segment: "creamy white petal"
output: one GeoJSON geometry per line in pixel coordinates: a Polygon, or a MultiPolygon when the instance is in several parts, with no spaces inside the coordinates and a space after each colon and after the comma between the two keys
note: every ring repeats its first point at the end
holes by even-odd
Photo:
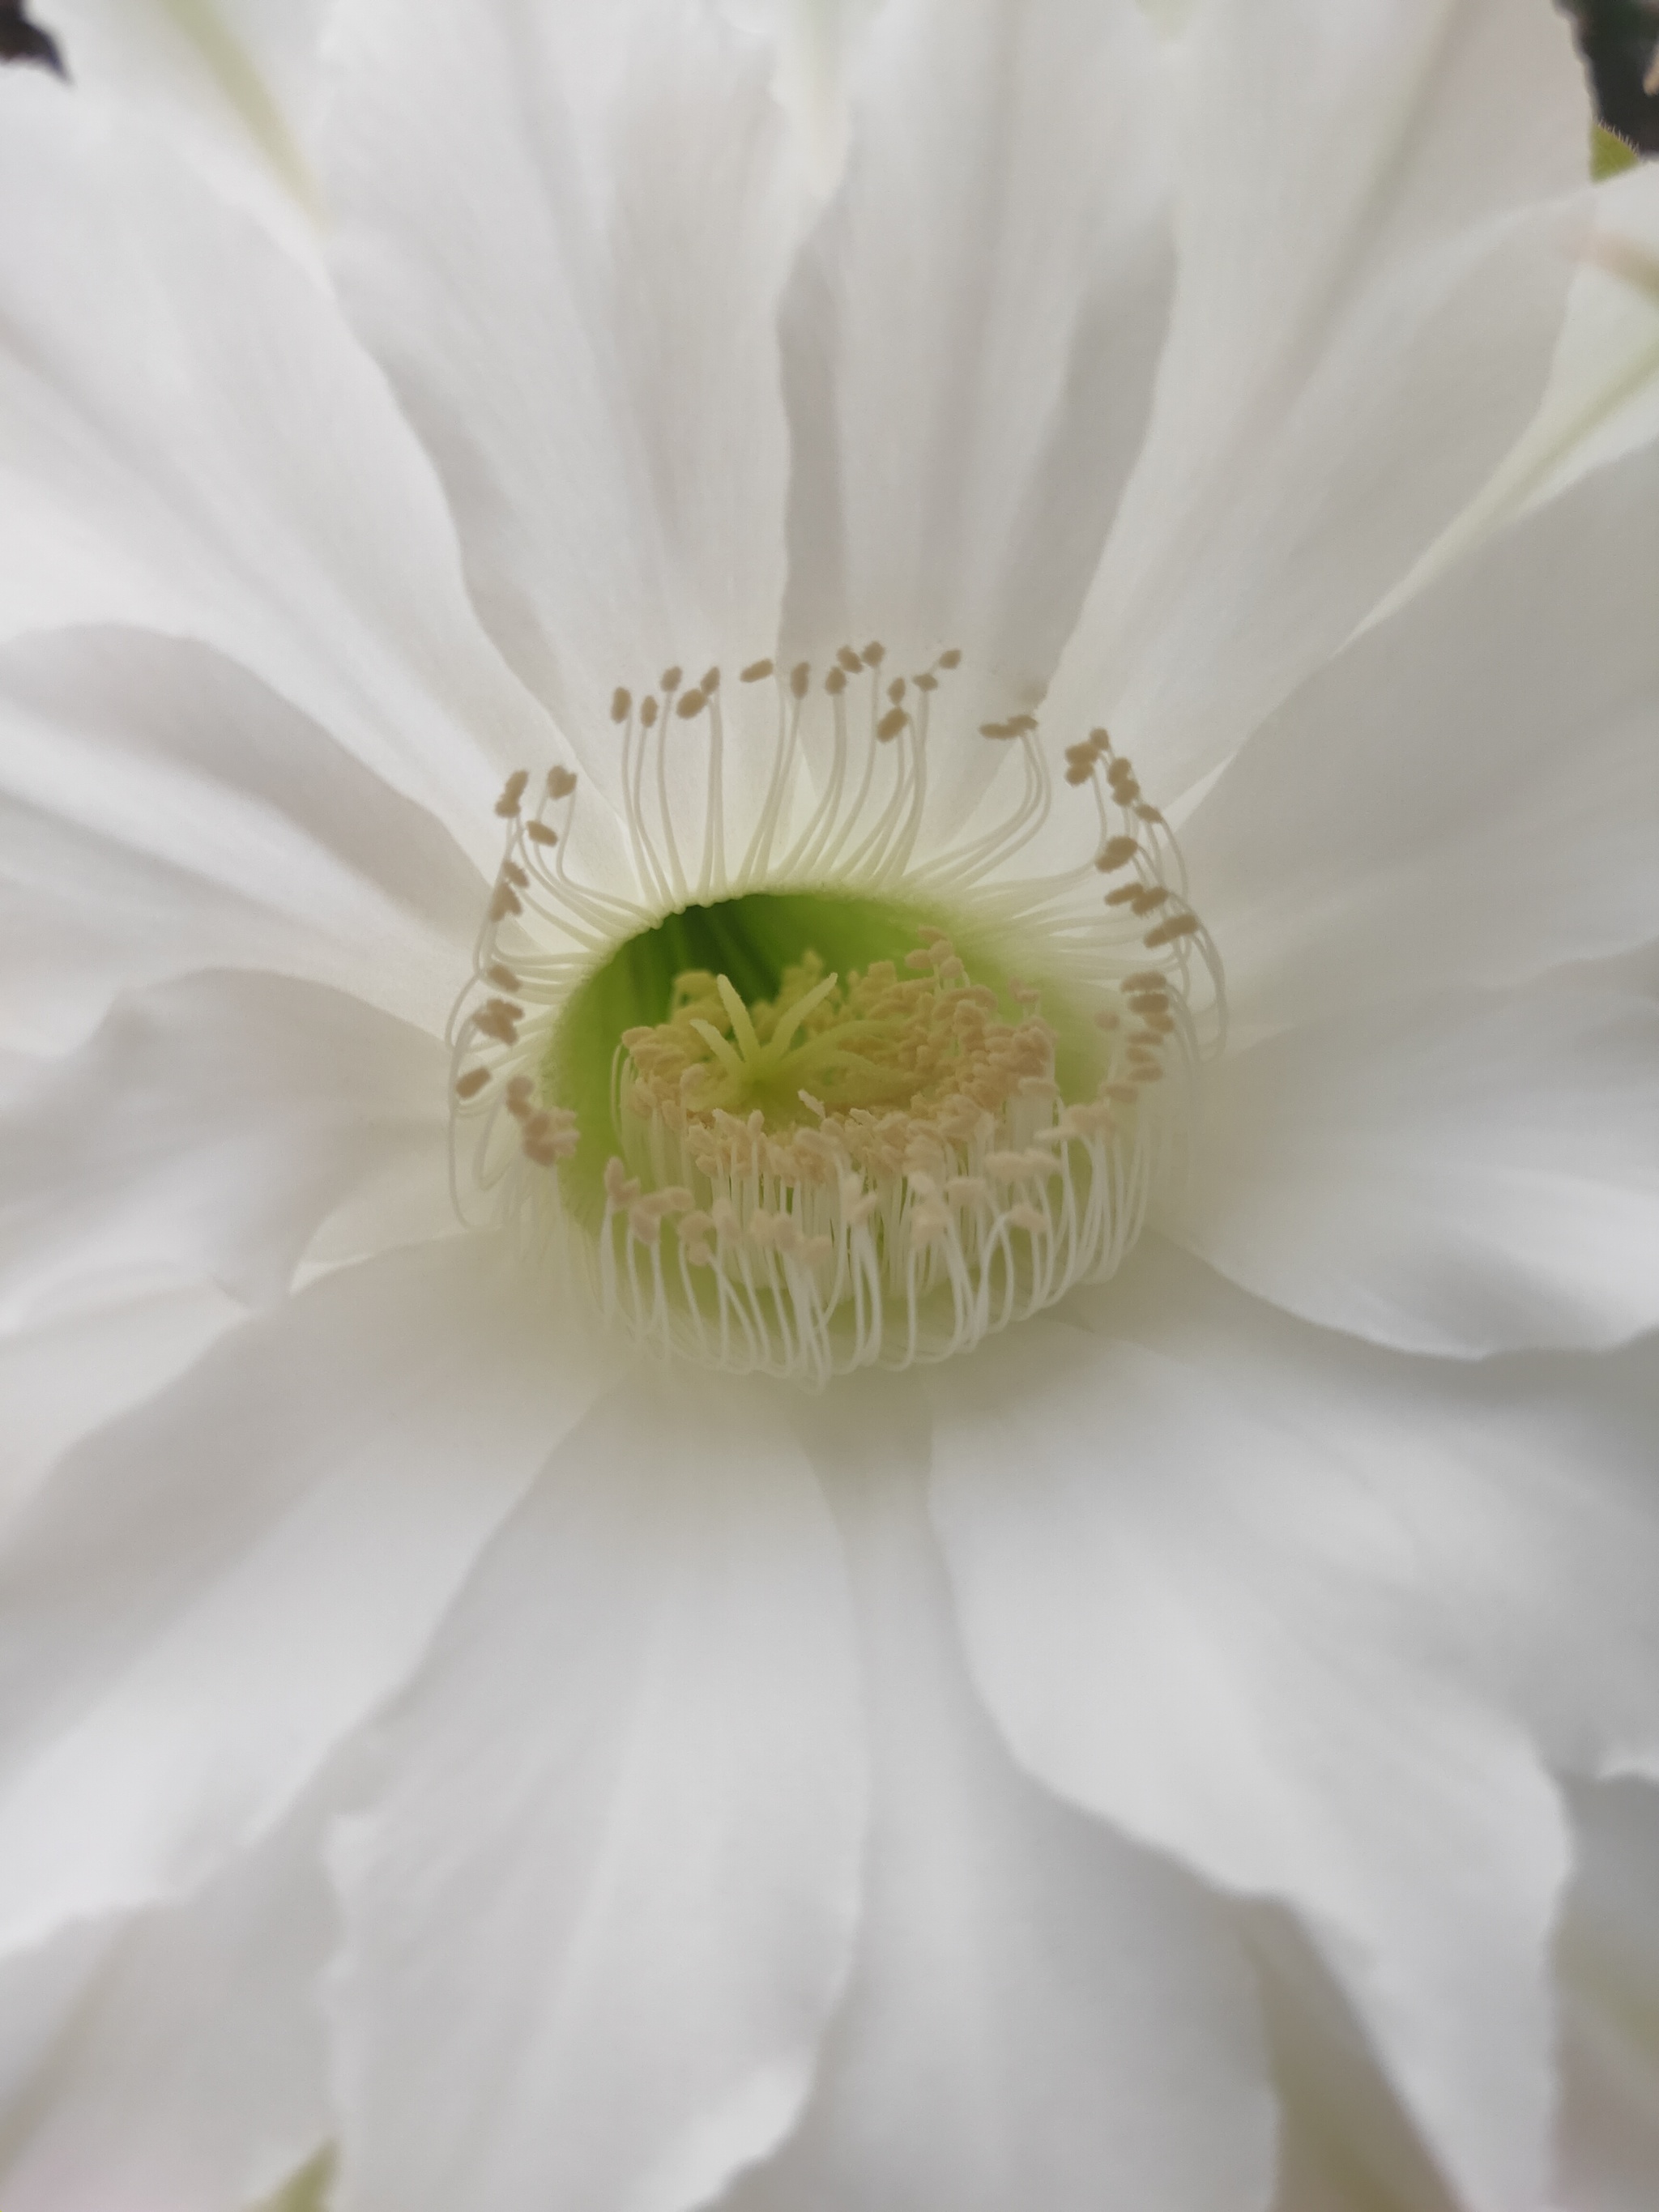
{"type": "Polygon", "coordinates": [[[757,658],[773,647],[781,588],[786,441],[773,319],[798,222],[787,133],[769,93],[770,53],[694,0],[627,0],[599,9],[580,0],[458,9],[449,0],[344,0],[334,15],[327,148],[337,282],[434,458],[457,514],[472,593],[491,632],[603,778],[617,754],[606,710],[615,685],[648,686],[664,665],[757,658]]]}
{"type": "Polygon", "coordinates": [[[688,2212],[774,2146],[800,2108],[823,2021],[844,1974],[856,1900],[865,1781],[854,1642],[839,1543],[821,1494],[776,1401],[684,1378],[630,1378],[564,1446],[485,1561],[423,1675],[386,1731],[386,1784],[341,1850],[349,1952],[336,1999],[343,2121],[340,2212],[590,2212],[601,2206],[688,2212]]]}
{"type": "Polygon", "coordinates": [[[1659,446],[1593,476],[1511,529],[1488,539],[1312,678],[1249,743],[1182,828],[1182,841],[1203,912],[1224,953],[1231,1010],[1244,1024],[1277,1026],[1379,996],[1445,982],[1507,983],[1557,963],[1623,951],[1659,933],[1659,628],[1650,617],[1659,560],[1659,446]]]}
{"type": "Polygon", "coordinates": [[[1312,1321],[1405,1349],[1464,1357],[1529,1346],[1609,1346],[1659,1323],[1659,1014],[1650,1002],[1548,980],[1508,993],[1448,993],[1314,1021],[1226,1057],[1207,1075],[1188,1180],[1170,1217],[1180,1239],[1234,1280],[1312,1321]]]}
{"type": "Polygon", "coordinates": [[[1558,1958],[1563,1995],[1560,2201],[1574,2212],[1650,2212],[1659,2197],[1659,1795],[1650,1784],[1623,1779],[1573,1793],[1578,1863],[1563,1919],[1558,1958]]]}
{"type": "Polygon", "coordinates": [[[78,94],[110,101],[181,150],[221,193],[261,220],[289,250],[307,260],[319,261],[320,204],[309,147],[317,97],[319,48],[328,0],[53,0],[49,15],[78,94]]]}
{"type": "Polygon", "coordinates": [[[1363,1480],[1403,1534],[1423,1601],[1439,1613],[1448,1638],[1495,1702],[1518,1713],[1553,1768],[1588,1774],[1619,1768],[1659,1773],[1659,1495],[1653,1480],[1653,1437],[1659,1433],[1659,1340],[1649,1337],[1616,1353],[1515,1355],[1460,1363],[1402,1354],[1310,1326],[1244,1292],[1155,1236],[1146,1239],[1115,1284],[1084,1295],[1072,1310],[1092,1326],[1163,1346],[1215,1373],[1271,1421],[1297,1429],[1336,1466],[1363,1480]]]}
{"type": "Polygon", "coordinates": [[[1595,226],[1582,248],[1549,381],[1536,416],[1488,483],[1431,557],[1437,561],[1454,556],[1502,517],[1559,495],[1589,471],[1632,454],[1659,436],[1659,172],[1645,161],[1595,186],[1595,226]]]}
{"type": "Polygon", "coordinates": [[[328,298],[255,226],[223,205],[147,134],[122,127],[38,72],[0,76],[0,196],[9,211],[0,246],[0,562],[9,580],[4,624],[9,631],[112,621],[200,639],[239,659],[393,785],[433,806],[486,868],[495,863],[489,807],[504,769],[551,757],[551,732],[485,639],[465,599],[452,525],[428,465],[382,381],[328,298]]]}
{"type": "Polygon", "coordinates": [[[849,80],[865,28],[886,0],[720,0],[722,13],[748,31],[763,33],[773,41],[776,55],[775,89],[797,134],[807,176],[815,188],[828,192],[838,178],[846,155],[850,92],[849,80]]]}
{"type": "Polygon", "coordinates": [[[1650,1338],[1622,1352],[1593,1358],[1528,1355],[1427,1378],[1416,1364],[1359,1354],[1335,1387],[1332,1433],[1346,1436],[1352,1454],[1376,1468],[1378,1484],[1410,1531],[1425,1584],[1485,1679],[1522,1712],[1553,1762],[1589,1772],[1626,1765],[1659,1778],[1659,1498],[1653,1480],[1655,1438],[1659,1436],[1659,1343],[1650,1338]]]}
{"type": "Polygon", "coordinates": [[[1198,1368],[1160,1352],[1035,1322],[941,1372],[934,1499],[974,1675],[1020,1759],[1059,1790],[1232,1889],[1283,1899],[1300,1917],[1473,2212],[1504,2212],[1539,2198],[1546,2159],[1550,2081],[1546,1942],[1565,1852],[1555,1796],[1517,1729],[1460,1674],[1395,1525],[1339,1462],[1198,1368]]]}
{"type": "MultiPolygon", "coordinates": [[[[1171,270],[1163,76],[1152,36],[1133,0],[1084,8],[1024,6],[1019,0],[886,0],[857,54],[848,171],[793,280],[786,329],[794,461],[790,496],[788,649],[812,655],[879,638],[904,667],[953,644],[1023,705],[1041,693],[1077,613],[1141,437],[1166,319],[1171,270]]],[[[963,748],[972,768],[997,756],[983,746],[963,748]]]]}
{"type": "Polygon", "coordinates": [[[330,2132],[320,1983],[336,1940],[336,1917],[321,1860],[318,1808],[312,1804],[190,1898],[124,1917],[78,1923],[38,1948],[0,1961],[0,2186],[9,2212],[238,2212],[278,2185],[330,2132]]]}
{"type": "Polygon", "coordinates": [[[69,1920],[148,1902],[199,1882],[281,1814],[342,1741],[410,1674],[476,1558],[547,1455],[605,1382],[604,1358],[488,1237],[474,1237],[337,1273],[220,1344],[173,1388],[76,1449],[15,1527],[0,1571],[0,1950],[36,1941],[69,1920]]]}
{"type": "Polygon", "coordinates": [[[1587,212],[1584,80],[1560,15],[1492,0],[1208,0],[1183,40],[1179,286],[1151,434],[1053,695],[1067,720],[1104,720],[1166,795],[1220,759],[1357,625],[1478,489],[1535,409],[1559,331],[1575,244],[1587,212]]]}
{"type": "Polygon", "coordinates": [[[1460,2212],[1457,2203],[1382,2075],[1351,2007],[1290,1914],[1278,1906],[1237,1907],[1249,1931],[1281,2108],[1279,2185],[1273,2212],[1460,2212]]]}
{"type": "Polygon", "coordinates": [[[0,1118],[0,1305],[50,1297],[57,1285],[148,1270],[211,1279],[250,1304],[280,1297],[315,1229],[361,1182],[394,1162],[447,1196],[448,1055],[439,1041],[328,988],[269,975],[203,974],[124,997],[89,1043],[55,1063],[0,1118]]]}
{"type": "Polygon", "coordinates": [[[158,1284],[133,1294],[41,1313],[0,1338],[0,1403],[4,1408],[6,1443],[0,1470],[0,1524],[9,1519],[78,1439],[165,1388],[243,1315],[233,1299],[207,1285],[158,1284]]]}
{"type": "Polygon", "coordinates": [[[445,826],[362,766],[331,734],[232,661],[189,641],[100,629],[31,638],[0,648],[0,900],[7,927],[7,1022],[14,1034],[58,1049],[88,1030],[118,988],[199,967],[261,966],[337,985],[392,1012],[438,1031],[470,965],[485,883],[445,826]]]}
{"type": "MultiPolygon", "coordinates": [[[[1651,1340],[1615,1355],[1534,1355],[1468,1364],[1425,1361],[1346,1340],[1275,1312],[1155,1238],[1144,1241],[1125,1276],[1081,1302],[1093,1326],[1138,1334],[1218,1375],[1263,1415],[1309,1438],[1346,1478],[1362,1480],[1404,1533],[1419,1591],[1492,1697],[1517,1711],[1551,1763],[1587,1773],[1624,1768],[1659,1774],[1659,1502],[1653,1479],[1653,1437],[1659,1432],[1659,1346],[1651,1340]]],[[[1559,1950],[1570,2177],[1559,2201],[1595,2212],[1649,2212],[1649,2198],[1593,2192],[1588,2176],[1651,2177],[1643,2160],[1659,2062],[1658,2006],[1647,1960],[1644,1862],[1653,1858],[1651,1792],[1626,1785],[1572,1790],[1579,1867],[1559,1950]]],[[[1287,1954],[1282,1929],[1260,1960],[1286,2119],[1285,2212],[1440,2212],[1409,2130],[1305,1960],[1287,1954]]]]}
{"type": "Polygon", "coordinates": [[[1246,1962],[1219,1907],[1195,1882],[1052,1799],[1015,1768],[968,1685],[923,1492],[929,1448],[926,1400],[907,1380],[838,1393],[802,1424],[848,1539],[874,1743],[875,1791],[866,1902],[853,1977],[800,2130],[730,2201],[731,2212],[834,2212],[879,2204],[884,2212],[1000,2212],[1026,2204],[1049,2212],[1247,2212],[1272,2196],[1275,2118],[1246,1962]]]}

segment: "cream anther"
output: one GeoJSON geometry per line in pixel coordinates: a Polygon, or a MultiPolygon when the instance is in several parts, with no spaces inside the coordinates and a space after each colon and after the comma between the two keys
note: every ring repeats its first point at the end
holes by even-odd
{"type": "MultiPolygon", "coordinates": [[[[998,749],[990,788],[1003,799],[953,844],[931,835],[936,757],[963,739],[948,723],[957,647],[907,670],[875,641],[840,645],[827,663],[749,661],[728,688],[714,665],[689,685],[680,667],[611,692],[605,797],[633,874],[586,878],[575,772],[556,764],[535,801],[527,772],[514,772],[496,802],[506,843],[452,1033],[452,1168],[458,1203],[575,1268],[586,1296],[637,1340],[720,1366],[820,1380],[852,1367],[945,1358],[1117,1267],[1178,1152],[1189,1078],[1221,1013],[1215,951],[1191,906],[1176,841],[1103,728],[1057,753],[1029,708],[979,726],[998,749]],[[732,902],[732,919],[690,942],[742,944],[744,900],[779,891],[826,915],[833,953],[836,902],[860,902],[886,957],[833,966],[807,949],[757,998],[722,973],[680,970],[666,1008],[620,954],[632,938],[672,943],[671,922],[732,902]],[[1068,868],[1033,881],[1012,866],[1049,821],[1057,773],[1092,793],[1096,814],[1068,868]],[[613,964],[620,1018],[601,1038],[580,1030],[581,1088],[569,1089],[566,1017],[613,964]],[[998,947],[1015,948],[1031,981],[1009,976],[998,947]],[[916,915],[908,942],[879,916],[916,915]]],[[[732,964],[755,974],[751,947],[732,964]]]]}

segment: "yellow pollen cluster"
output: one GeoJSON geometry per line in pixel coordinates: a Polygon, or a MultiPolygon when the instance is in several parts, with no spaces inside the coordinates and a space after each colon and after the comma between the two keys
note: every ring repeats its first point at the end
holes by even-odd
{"type": "MultiPolygon", "coordinates": [[[[619,1121],[647,1125],[629,1148],[637,1155],[675,1149],[693,1176],[723,1194],[752,1184],[779,1194],[774,1206],[750,1212],[746,1234],[809,1261],[829,1259],[835,1248],[829,1234],[805,1235],[788,1207],[798,1192],[833,1192],[843,1224],[862,1228],[879,1209],[883,1187],[906,1177],[917,1200],[908,1218],[911,1240],[925,1246],[946,1231],[949,1206],[987,1205],[994,1189],[1054,1171],[1054,1152],[1012,1149],[1000,1140],[1014,1103],[1054,1100],[1054,1032],[1032,1011],[1014,1023],[1000,1018],[996,994],[971,982],[947,938],[933,932],[906,963],[923,972],[902,977],[892,962],[878,962],[842,983],[812,955],[786,973],[776,1000],[746,1006],[726,979],[694,971],[681,978],[674,1012],[664,1024],[629,1032],[619,1087],[619,1121]],[[957,1171],[973,1152],[982,1156],[981,1174],[957,1171]]],[[[728,1201],[720,1219],[713,1209],[689,1210],[678,1224],[693,1266],[714,1263],[716,1237],[744,1233],[728,1201]]],[[[1104,1133],[1112,1123],[1109,1104],[1069,1109],[1066,1133],[1104,1133]]]]}
{"type": "Polygon", "coordinates": [[[609,708],[620,744],[612,789],[636,883],[586,880],[569,868],[576,775],[556,766],[538,790],[518,770],[496,803],[507,841],[453,1027],[453,1185],[463,1215],[510,1224],[572,1259],[605,1312],[631,1336],[719,1366],[820,1381],[852,1367],[944,1358],[1117,1267],[1179,1148],[1188,1080],[1224,1018],[1219,960],[1188,898],[1184,864],[1169,826],[1103,729],[1065,750],[1064,782],[1095,799],[1100,834],[1068,867],[1026,881],[1010,865],[1044,828],[1054,785],[1036,712],[978,726],[1018,764],[1001,820],[944,848],[927,846],[932,730],[957,650],[899,675],[878,642],[840,648],[825,669],[750,661],[735,686],[670,666],[644,694],[618,686],[609,708]],[[835,973],[811,950],[781,974],[775,997],[747,999],[714,967],[680,970],[665,1019],[581,1036],[581,1121],[564,1099],[565,1017],[623,947],[697,911],[736,902],[705,943],[743,927],[741,901],[780,893],[962,914],[996,972],[975,976],[944,930],[922,928],[908,956],[835,973]],[[748,763],[769,714],[770,771],[726,781],[727,735],[740,726],[748,763]],[[1043,975],[1051,1004],[995,963],[1013,947],[1043,975]]]}

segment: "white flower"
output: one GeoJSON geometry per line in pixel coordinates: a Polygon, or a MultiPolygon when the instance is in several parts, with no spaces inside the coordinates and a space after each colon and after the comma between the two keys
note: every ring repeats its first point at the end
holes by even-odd
{"type": "Polygon", "coordinates": [[[0,2191],[8,2212],[239,2212],[325,2153],[342,2212],[1178,2211],[1629,2204],[1650,2172],[1659,1552],[1652,1454],[1659,1280],[1656,450],[1626,424],[1617,467],[1498,474],[1539,405],[1588,223],[1583,89],[1561,21],[1507,0],[1208,0],[1161,33],[1128,1],[886,0],[855,46],[843,120],[785,124],[766,43],[695,0],[349,0],[292,11],[64,6],[76,86],[0,80],[0,877],[6,896],[0,1275],[8,1446],[0,1650],[0,2191]]]}

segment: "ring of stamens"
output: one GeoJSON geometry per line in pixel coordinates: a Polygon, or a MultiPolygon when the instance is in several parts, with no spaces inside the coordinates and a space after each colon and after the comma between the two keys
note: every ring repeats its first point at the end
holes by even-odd
{"type": "Polygon", "coordinates": [[[453,1026],[453,1194],[465,1218],[505,1222],[578,1267],[612,1321],[637,1340],[724,1367],[820,1382],[847,1368],[941,1358],[1116,1268],[1179,1152],[1186,1096],[1198,1060],[1218,1042],[1224,1008],[1218,957],[1188,898],[1184,866],[1169,826],[1102,729],[1066,751],[1066,784],[1093,793],[1099,824],[1093,854],[1057,877],[1017,884],[1007,865],[1047,820],[1054,791],[1034,713],[979,726],[981,738],[1022,757],[1021,792],[996,829],[917,864],[935,695],[961,656],[947,652],[918,676],[891,677],[878,645],[842,650],[823,677],[761,661],[743,671],[744,685],[770,684],[775,705],[771,772],[747,819],[734,825],[724,781],[725,727],[718,670],[688,687],[676,668],[641,700],[619,689],[612,707],[638,899],[583,881],[568,866],[578,779],[559,765],[532,797],[527,773],[514,773],[498,801],[506,845],[453,1026]],[[813,945],[782,968],[775,993],[747,994],[717,969],[682,969],[654,1018],[619,1026],[601,1082],[573,1102],[569,1042],[574,1012],[611,958],[677,915],[732,908],[757,893],[818,889],[840,902],[902,897],[915,934],[903,956],[833,971],[813,945]],[[708,729],[702,838],[690,856],[677,833],[668,748],[688,723],[708,729]],[[1021,983],[987,947],[1027,950],[1042,983],[1021,983]]]}

